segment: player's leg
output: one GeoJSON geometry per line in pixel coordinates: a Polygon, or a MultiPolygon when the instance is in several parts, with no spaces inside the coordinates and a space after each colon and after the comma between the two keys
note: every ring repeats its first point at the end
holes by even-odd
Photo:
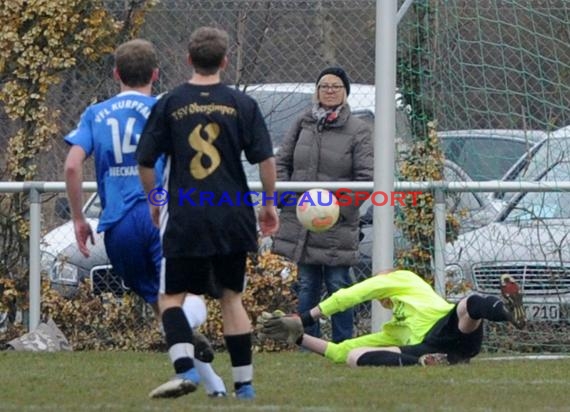
{"type": "MultiPolygon", "coordinates": [[[[197,295],[187,294],[183,303],[182,308],[189,324],[193,331],[193,342],[195,355],[194,363],[207,394],[225,394],[226,390],[223,381],[216,373],[210,363],[213,359],[214,353],[212,348],[206,337],[194,330],[204,323],[207,317],[207,309],[204,300],[197,295]]],[[[144,201],[144,210],[145,216],[140,216],[138,220],[146,225],[144,232],[145,236],[141,236],[145,246],[144,269],[139,261],[139,272],[144,273],[140,278],[140,283],[143,284],[148,296],[153,295],[158,296],[159,283],[162,258],[162,250],[159,232],[152,222],[148,213],[148,207],[144,201]]]]}
{"type": "Polygon", "coordinates": [[[459,320],[459,330],[464,333],[470,333],[476,330],[479,326],[482,319],[498,322],[511,322],[516,327],[520,329],[524,327],[526,322],[522,300],[522,295],[518,286],[514,280],[509,276],[501,276],[501,291],[504,301],[500,298],[495,296],[490,296],[472,295],[460,301],[457,307],[457,312],[459,320]]]}
{"type": "Polygon", "coordinates": [[[215,355],[212,346],[206,337],[196,329],[205,322],[207,317],[207,310],[203,297],[191,294],[187,294],[182,306],[182,308],[193,331],[193,335],[195,350],[195,358],[207,363],[211,363],[213,360],[215,355]]]}
{"type": "Polygon", "coordinates": [[[419,359],[418,357],[410,354],[403,353],[399,347],[385,347],[381,348],[375,347],[365,347],[353,349],[349,354],[347,361],[348,365],[352,367],[369,366],[407,366],[418,365],[419,359]]]}
{"type": "MultiPolygon", "coordinates": [[[[317,305],[320,301],[323,282],[323,265],[303,264],[298,264],[298,280],[299,284],[298,297],[298,313],[304,313],[317,305]]],[[[305,328],[305,333],[316,337],[320,337],[320,331],[319,322],[317,322],[313,325],[305,328]]]]}
{"type": "Polygon", "coordinates": [[[223,330],[224,338],[229,355],[232,367],[232,373],[234,384],[234,389],[237,397],[247,399],[251,399],[255,397],[255,393],[252,386],[253,376],[252,351],[252,341],[251,324],[248,316],[242,303],[241,293],[228,289],[224,289],[222,297],[219,299],[221,308],[224,325],[223,330]]]}
{"type": "MultiPolygon", "coordinates": [[[[329,296],[341,288],[345,288],[350,286],[354,283],[352,278],[350,275],[349,266],[324,266],[324,280],[329,296]]],[[[336,314],[331,317],[332,325],[332,341],[338,343],[353,337],[354,313],[354,308],[350,308],[342,312],[336,314]]]]}
{"type": "MultiPolygon", "coordinates": [[[[145,268],[138,268],[141,272],[145,271],[149,272],[153,267],[157,269],[149,275],[145,276],[141,276],[141,283],[146,283],[146,287],[149,295],[153,293],[158,297],[158,293],[162,256],[162,249],[160,239],[159,231],[152,223],[149,216],[148,223],[149,227],[147,232],[148,236],[145,243],[147,246],[147,256],[145,256],[145,268]]],[[[207,309],[203,300],[199,297],[195,295],[188,295],[182,306],[183,310],[192,329],[199,327],[206,320],[207,314],[207,309]],[[187,298],[192,296],[195,298],[187,298]]],[[[195,355],[198,360],[208,363],[213,362],[214,352],[210,343],[206,337],[200,333],[195,331],[193,335],[195,350],[195,355]]]]}
{"type": "Polygon", "coordinates": [[[174,368],[176,375],[174,378],[154,389],[149,395],[151,398],[161,398],[178,397],[186,394],[195,391],[200,381],[198,373],[194,365],[194,347],[193,343],[192,330],[181,307],[183,301],[186,294],[185,292],[177,293],[161,294],[159,300],[159,305],[162,315],[162,322],[168,350],[169,356],[174,368]]]}
{"type": "Polygon", "coordinates": [[[188,292],[201,294],[207,291],[207,282],[209,278],[210,267],[207,259],[163,259],[161,270],[159,306],[162,314],[162,322],[170,358],[176,373],[175,378],[153,390],[149,396],[154,397],[177,397],[195,390],[200,381],[200,377],[194,365],[194,355],[193,332],[182,307],[183,302],[188,292]]]}
{"type": "Polygon", "coordinates": [[[245,276],[246,256],[245,252],[233,255],[213,257],[212,261],[214,268],[214,275],[217,285],[221,287],[222,293],[219,299],[223,321],[223,332],[232,367],[232,373],[236,397],[243,399],[252,399],[256,396],[253,386],[252,341],[252,328],[250,320],[242,301],[242,293],[245,287],[245,276]]]}
{"type": "Polygon", "coordinates": [[[479,353],[481,347],[483,326],[481,320],[465,319],[461,319],[461,314],[464,306],[458,304],[436,322],[428,332],[420,344],[401,347],[403,353],[414,355],[418,357],[421,365],[447,364],[468,363],[469,359],[475,356],[479,353]]]}
{"type": "Polygon", "coordinates": [[[302,335],[296,343],[306,349],[312,352],[326,357],[332,360],[336,363],[341,363],[348,362],[348,356],[353,350],[365,347],[373,347],[375,348],[393,345],[396,341],[386,336],[383,332],[371,334],[362,336],[357,338],[344,340],[343,342],[339,343],[332,342],[306,334],[302,335]]]}
{"type": "Polygon", "coordinates": [[[199,381],[197,373],[193,368],[193,362],[191,358],[187,357],[186,353],[193,351],[191,330],[180,306],[184,297],[183,290],[168,290],[169,295],[162,295],[160,299],[160,305],[157,305],[160,279],[154,256],[156,249],[160,250],[160,241],[156,246],[151,239],[158,239],[158,231],[153,227],[146,202],[143,201],[133,207],[129,213],[105,234],[105,245],[114,268],[121,276],[125,284],[155,308],[161,306],[161,317],[170,356],[177,374],[175,378],[160,386],[150,393],[150,397],[176,397],[194,391],[199,381]]]}
{"type": "Polygon", "coordinates": [[[151,239],[156,238],[158,250],[158,261],[160,257],[160,242],[158,231],[152,224],[148,210],[148,206],[145,199],[135,205],[125,216],[112,227],[105,231],[104,241],[107,254],[116,274],[120,276],[126,286],[148,303],[158,316],[158,305],[159,273],[152,256],[154,252],[151,239]]]}
{"type": "MultiPolygon", "coordinates": [[[[331,342],[326,342],[326,347],[323,354],[328,359],[336,363],[349,363],[349,356],[352,351],[362,348],[375,348],[376,350],[391,347],[395,347],[404,343],[400,338],[399,340],[397,334],[391,335],[382,330],[382,331],[365,335],[355,338],[346,340],[338,344],[331,342]]],[[[354,352],[355,356],[359,352],[354,352]]],[[[305,344],[304,338],[302,343],[305,344]]]]}
{"type": "MultiPolygon", "coordinates": [[[[212,350],[210,345],[206,338],[197,332],[193,331],[195,355],[194,364],[200,376],[202,382],[208,395],[216,397],[226,396],[226,388],[222,379],[214,370],[211,363],[203,360],[211,357],[206,352],[212,350]]],[[[206,320],[207,316],[207,309],[204,300],[199,296],[191,294],[187,294],[184,300],[182,307],[191,328],[195,329],[202,325],[206,320]]]]}
{"type": "Polygon", "coordinates": [[[506,306],[507,310],[509,313],[509,321],[514,324],[516,328],[522,329],[526,324],[526,315],[524,310],[522,292],[519,286],[511,276],[507,275],[501,275],[501,294],[506,306]]]}

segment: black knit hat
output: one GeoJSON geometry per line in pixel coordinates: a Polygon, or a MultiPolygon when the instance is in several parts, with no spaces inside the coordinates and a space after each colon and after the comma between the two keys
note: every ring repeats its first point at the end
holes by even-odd
{"type": "Polygon", "coordinates": [[[340,78],[341,79],[346,90],[347,96],[349,95],[350,91],[350,81],[347,74],[346,73],[342,68],[338,67],[331,67],[324,69],[319,75],[316,82],[317,86],[322,77],[328,74],[331,74],[336,76],[340,78]]]}

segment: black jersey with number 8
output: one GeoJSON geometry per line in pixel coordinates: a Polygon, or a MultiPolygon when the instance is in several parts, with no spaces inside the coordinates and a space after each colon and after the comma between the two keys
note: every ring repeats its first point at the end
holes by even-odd
{"type": "Polygon", "coordinates": [[[137,148],[137,162],[143,166],[152,167],[161,154],[167,155],[163,186],[170,194],[166,213],[162,212],[160,221],[164,256],[170,258],[222,255],[256,250],[257,242],[255,216],[241,159],[242,150],[250,163],[258,163],[273,156],[272,143],[263,117],[255,100],[241,92],[221,84],[204,86],[187,83],[179,86],[161,98],[154,107],[144,129],[137,148]]]}

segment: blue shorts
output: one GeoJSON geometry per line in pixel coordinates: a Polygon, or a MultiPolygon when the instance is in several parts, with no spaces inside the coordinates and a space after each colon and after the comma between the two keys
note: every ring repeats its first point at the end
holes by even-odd
{"type": "Polygon", "coordinates": [[[149,303],[156,303],[158,298],[160,266],[162,255],[159,230],[153,225],[146,200],[139,202],[118,222],[104,233],[105,248],[114,272],[122,278],[124,283],[128,287],[149,303]]]}

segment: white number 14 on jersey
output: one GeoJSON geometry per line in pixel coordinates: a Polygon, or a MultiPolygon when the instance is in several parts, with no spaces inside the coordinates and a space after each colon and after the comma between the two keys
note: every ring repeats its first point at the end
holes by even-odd
{"type": "Polygon", "coordinates": [[[108,118],[107,123],[111,128],[114,155],[116,164],[120,164],[123,163],[123,155],[135,152],[140,135],[136,135],[134,145],[132,142],[133,132],[136,119],[137,118],[131,117],[127,119],[123,136],[121,137],[119,122],[116,118],[108,118]]]}

